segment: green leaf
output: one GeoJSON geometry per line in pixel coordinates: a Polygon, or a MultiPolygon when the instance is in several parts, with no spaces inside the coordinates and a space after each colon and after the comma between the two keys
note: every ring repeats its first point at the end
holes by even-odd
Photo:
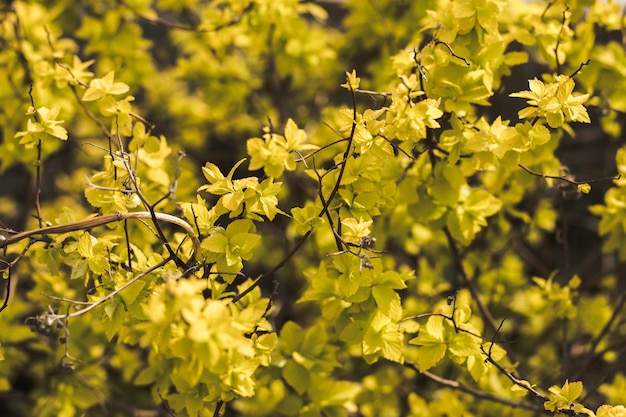
{"type": "Polygon", "coordinates": [[[51,136],[66,141],[68,137],[67,132],[61,125],[65,121],[61,120],[56,120],[60,111],[60,106],[56,105],[49,109],[46,107],[40,107],[35,111],[32,107],[28,114],[37,113],[37,121],[27,120],[27,130],[15,133],[15,138],[20,138],[19,143],[23,145],[27,148],[31,148],[38,144],[39,141],[51,136]]]}
{"type": "Polygon", "coordinates": [[[363,338],[362,347],[363,355],[368,356],[375,356],[380,352],[384,358],[395,362],[402,363],[403,359],[402,333],[399,331],[397,323],[392,322],[388,316],[379,311],[377,311],[369,325],[363,338]]]}
{"type": "Polygon", "coordinates": [[[419,344],[419,347],[417,353],[417,363],[420,371],[422,372],[426,371],[439,363],[443,358],[447,349],[446,343],[429,335],[424,335],[424,336],[413,339],[408,343],[419,344]]]}
{"type": "Polygon", "coordinates": [[[288,360],[282,370],[282,376],[285,380],[299,395],[303,395],[308,388],[310,383],[310,372],[304,367],[296,362],[292,360],[288,360]]]}
{"type": "Polygon", "coordinates": [[[129,86],[121,82],[114,82],[114,71],[111,71],[102,78],[98,78],[91,80],[89,87],[85,92],[82,99],[84,101],[94,101],[99,99],[108,95],[118,95],[123,94],[129,91],[129,86]]]}
{"type": "Polygon", "coordinates": [[[345,72],[346,76],[347,82],[343,84],[341,84],[341,86],[349,90],[353,91],[358,89],[360,84],[360,78],[356,76],[356,70],[352,70],[352,72],[345,72]]]}
{"type": "Polygon", "coordinates": [[[417,363],[421,373],[438,364],[444,357],[447,349],[447,345],[444,340],[443,316],[430,316],[425,326],[421,327],[418,336],[408,342],[418,346],[417,357],[417,363]]]}
{"type": "Polygon", "coordinates": [[[392,319],[399,320],[402,315],[402,308],[399,294],[394,290],[385,286],[372,286],[372,294],[380,311],[381,311],[392,319]]]}
{"type": "Polygon", "coordinates": [[[451,354],[457,356],[458,359],[464,359],[473,355],[481,355],[480,344],[480,339],[465,332],[458,332],[451,336],[448,341],[448,349],[451,354]]]}
{"type": "Polygon", "coordinates": [[[497,213],[501,209],[502,205],[500,200],[489,193],[488,191],[480,189],[473,189],[463,204],[464,208],[470,213],[477,218],[483,218],[491,216],[497,213]]]}
{"type": "Polygon", "coordinates": [[[291,210],[291,214],[293,218],[294,222],[296,226],[296,233],[300,234],[304,234],[308,232],[316,229],[322,226],[325,222],[324,218],[319,217],[318,212],[313,205],[307,203],[304,208],[295,207],[291,210]]]}
{"type": "Polygon", "coordinates": [[[562,387],[554,386],[549,388],[550,395],[549,396],[549,401],[544,402],[544,407],[548,410],[553,412],[562,409],[567,409],[575,404],[575,400],[582,395],[583,385],[581,381],[569,383],[567,379],[562,387]]]}
{"type": "Polygon", "coordinates": [[[115,297],[104,305],[104,313],[102,321],[105,333],[109,341],[110,341],[120,328],[126,316],[126,310],[120,297],[115,297]]]}
{"type": "Polygon", "coordinates": [[[578,184],[577,187],[577,192],[587,194],[591,191],[591,188],[590,184],[586,183],[582,183],[584,184],[578,184]]]}
{"type": "Polygon", "coordinates": [[[299,349],[303,339],[304,333],[302,329],[299,325],[292,321],[287,321],[283,326],[280,332],[280,342],[281,350],[287,354],[291,354],[299,349]]]}

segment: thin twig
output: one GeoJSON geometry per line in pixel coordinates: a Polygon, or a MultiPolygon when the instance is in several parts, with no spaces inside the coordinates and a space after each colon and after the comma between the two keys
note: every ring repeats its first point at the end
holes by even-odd
{"type": "Polygon", "coordinates": [[[116,115],[115,122],[116,120],[116,137],[118,141],[118,145],[121,155],[123,155],[122,161],[136,193],[143,205],[149,212],[153,223],[157,233],[157,235],[166,249],[179,268],[185,269],[186,267],[185,263],[177,256],[170,244],[159,224],[156,217],[156,213],[154,209],[154,205],[149,203],[147,199],[140,190],[139,183],[135,174],[135,172],[130,165],[128,161],[127,155],[124,150],[122,140],[119,131],[119,119],[116,115]]]}
{"type": "MultiPolygon", "coordinates": [[[[326,203],[318,214],[318,218],[324,216],[328,213],[329,207],[333,199],[339,190],[344,173],[346,164],[351,151],[356,125],[357,112],[356,103],[356,96],[354,90],[350,87],[352,97],[353,111],[353,121],[351,130],[348,141],[339,173],[334,187],[327,198],[326,203]]],[[[307,231],[285,257],[276,265],[261,275],[247,288],[233,298],[231,302],[236,303],[260,284],[264,280],[282,268],[295,254],[309,237],[312,233],[313,229],[307,231]]]]}
{"type": "Polygon", "coordinates": [[[375,96],[382,96],[386,98],[391,96],[394,94],[390,92],[381,92],[369,90],[361,89],[355,89],[354,91],[355,93],[364,94],[375,96]]]}
{"type": "Polygon", "coordinates": [[[0,312],[1,312],[8,306],[9,298],[10,300],[11,288],[11,265],[7,261],[0,259],[0,263],[1,261],[7,265],[6,269],[3,269],[2,272],[7,271],[7,278],[5,279],[6,291],[4,302],[0,308],[0,312]]]}
{"type": "Polygon", "coordinates": [[[47,315],[53,320],[61,319],[64,320],[80,316],[92,310],[107,301],[111,299],[125,289],[140,279],[149,274],[162,267],[169,262],[173,260],[173,258],[166,258],[157,264],[143,271],[132,278],[121,286],[105,296],[101,299],[92,303],[88,306],[71,314],[59,315],[47,315]]]}
{"type": "Polygon", "coordinates": [[[593,340],[587,353],[587,357],[582,365],[578,367],[578,371],[573,379],[579,379],[587,370],[601,341],[608,335],[614,323],[619,316],[626,303],[626,292],[622,292],[614,308],[611,316],[599,333],[593,340]]]}
{"type": "Polygon", "coordinates": [[[561,40],[561,36],[567,20],[567,13],[569,10],[569,6],[566,2],[564,10],[562,12],[562,18],[561,25],[554,50],[556,65],[556,73],[560,73],[561,68],[561,64],[559,60],[558,54],[558,50],[560,45],[561,40]]]}
{"type": "Polygon", "coordinates": [[[573,78],[581,72],[583,67],[589,65],[591,61],[591,59],[587,59],[586,61],[582,62],[579,66],[569,77],[569,78],[573,78]]]}
{"type": "Polygon", "coordinates": [[[543,401],[549,400],[545,395],[544,395],[531,386],[528,382],[520,379],[516,377],[509,371],[503,367],[503,366],[493,359],[489,352],[485,352],[483,346],[481,346],[481,350],[482,350],[486,357],[486,361],[492,364],[514,384],[523,388],[534,395],[534,396],[543,401]]]}
{"type": "Polygon", "coordinates": [[[448,50],[452,56],[464,62],[467,66],[471,66],[471,62],[467,59],[455,53],[454,51],[448,42],[445,42],[438,39],[434,39],[434,43],[437,45],[444,45],[448,50]]]}
{"type": "Polygon", "coordinates": [[[523,402],[519,402],[508,398],[497,396],[488,392],[478,390],[467,386],[457,381],[444,378],[432,373],[429,371],[420,372],[419,367],[411,361],[405,360],[403,365],[405,365],[431,380],[445,387],[449,388],[469,394],[476,398],[498,403],[517,408],[521,408],[534,411],[546,411],[539,405],[531,404],[523,402]]]}
{"type": "Polygon", "coordinates": [[[484,303],[480,294],[474,282],[469,277],[466,272],[462,262],[461,256],[454,240],[446,226],[443,230],[446,236],[448,242],[448,246],[451,252],[457,271],[470,291],[474,300],[477,304],[481,313],[484,323],[490,327],[494,332],[497,328],[495,320],[487,307],[484,303]]]}
{"type": "Polygon", "coordinates": [[[466,333],[484,341],[490,340],[493,344],[493,338],[491,339],[486,338],[469,330],[463,328],[457,325],[453,317],[453,316],[448,315],[441,313],[432,312],[430,313],[424,313],[413,316],[406,317],[400,320],[398,327],[398,331],[401,325],[404,321],[417,319],[435,316],[442,317],[452,322],[454,326],[455,330],[466,333]]]}
{"type": "Polygon", "coordinates": [[[219,417],[220,411],[223,405],[224,405],[224,401],[220,399],[216,404],[216,407],[213,414],[213,417],[219,417]]]}
{"type": "Polygon", "coordinates": [[[586,181],[577,181],[564,175],[560,176],[555,176],[543,174],[539,172],[534,171],[520,163],[517,165],[532,175],[548,179],[552,179],[564,181],[574,185],[580,185],[587,184],[595,182],[611,180],[618,180],[621,178],[621,174],[616,176],[610,177],[606,177],[588,180],[586,181]]]}
{"type": "MultiPolygon", "coordinates": [[[[41,184],[42,156],[42,139],[38,137],[37,146],[37,155],[35,163],[36,168],[35,185],[35,203],[36,217],[38,221],[39,227],[43,227],[43,221],[41,213],[40,197],[41,191],[41,184]]],[[[30,99],[33,113],[33,117],[36,122],[40,122],[34,99],[33,94],[33,85],[31,82],[28,93],[30,99]]]]}

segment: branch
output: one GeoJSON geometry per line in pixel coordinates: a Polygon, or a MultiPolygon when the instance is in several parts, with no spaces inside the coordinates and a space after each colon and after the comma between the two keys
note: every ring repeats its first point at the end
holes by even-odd
{"type": "Polygon", "coordinates": [[[547,401],[549,398],[542,394],[531,386],[528,382],[520,379],[514,376],[514,375],[491,357],[491,352],[485,352],[484,347],[482,345],[481,348],[486,357],[486,361],[492,364],[503,374],[516,385],[523,388],[534,395],[534,396],[543,401],[547,401]]]}
{"type": "Polygon", "coordinates": [[[204,29],[185,25],[167,20],[160,17],[153,18],[143,14],[123,0],[119,0],[119,3],[131,10],[137,17],[152,24],[164,27],[168,29],[178,30],[202,33],[211,32],[215,32],[234,25],[240,22],[244,17],[247,14],[254,8],[255,3],[251,2],[243,9],[241,13],[230,20],[211,29],[204,29]]]}
{"type": "Polygon", "coordinates": [[[92,310],[107,301],[111,299],[125,289],[143,277],[156,270],[162,267],[169,262],[173,260],[172,258],[167,258],[157,264],[143,271],[132,278],[121,286],[97,301],[82,309],[70,314],[61,315],[55,314],[46,314],[50,320],[64,320],[80,316],[92,310]]]}
{"type": "Polygon", "coordinates": [[[548,179],[552,179],[564,181],[571,184],[576,185],[580,185],[587,184],[595,182],[611,180],[619,180],[621,177],[621,175],[610,177],[606,177],[588,180],[586,181],[577,181],[569,177],[564,175],[560,176],[555,176],[543,174],[539,172],[532,170],[520,163],[518,163],[519,168],[520,167],[530,174],[536,176],[548,179]]]}
{"type": "Polygon", "coordinates": [[[462,262],[461,256],[454,240],[446,226],[443,230],[446,236],[448,242],[448,246],[452,254],[455,265],[458,273],[462,278],[472,295],[472,298],[476,301],[482,316],[484,322],[495,332],[497,328],[496,322],[484,302],[474,282],[469,277],[466,272],[462,262]]]}
{"type": "Polygon", "coordinates": [[[10,297],[11,291],[11,264],[8,262],[4,260],[0,259],[0,262],[6,264],[6,268],[2,268],[2,272],[7,271],[7,277],[5,281],[6,289],[6,291],[5,298],[1,307],[0,308],[0,312],[2,312],[8,305],[10,297]]]}
{"type": "MultiPolygon", "coordinates": [[[[18,233],[0,241],[0,249],[5,248],[22,240],[34,236],[44,236],[52,234],[59,234],[88,229],[127,219],[152,219],[153,215],[149,212],[143,211],[141,212],[134,212],[120,213],[98,216],[70,223],[50,226],[39,228],[18,233]]],[[[176,225],[184,229],[192,240],[196,251],[200,245],[200,242],[192,226],[184,220],[178,217],[164,213],[154,213],[154,219],[176,225]]]]}
{"type": "MultiPolygon", "coordinates": [[[[353,107],[353,121],[351,131],[348,139],[348,143],[346,147],[337,180],[334,187],[327,198],[322,210],[318,214],[318,218],[327,215],[329,207],[333,199],[339,190],[344,173],[347,160],[351,150],[356,126],[357,112],[355,91],[351,88],[352,101],[353,107]]],[[[297,252],[312,233],[313,228],[304,234],[303,236],[285,257],[277,264],[268,271],[259,276],[251,285],[233,298],[231,302],[235,303],[239,301],[246,295],[259,285],[262,281],[271,276],[285,265],[297,252]]]]}
{"type": "Polygon", "coordinates": [[[454,51],[448,42],[445,42],[435,38],[434,41],[435,45],[444,45],[449,51],[452,56],[458,59],[463,61],[467,66],[471,66],[471,62],[467,59],[455,53],[454,51]]]}
{"type": "Polygon", "coordinates": [[[579,379],[580,376],[585,373],[593,358],[597,348],[602,340],[607,336],[612,326],[615,321],[619,316],[623,308],[626,303],[626,294],[624,291],[620,296],[610,318],[604,326],[600,332],[592,342],[589,350],[587,353],[588,356],[582,365],[578,369],[578,371],[573,379],[575,380],[579,379]]]}
{"type": "Polygon", "coordinates": [[[582,62],[579,66],[569,77],[569,78],[573,78],[581,72],[583,67],[590,64],[591,60],[592,59],[587,59],[586,61],[582,62]]]}
{"type": "MultiPolygon", "coordinates": [[[[141,191],[136,173],[131,167],[128,159],[129,155],[124,150],[123,145],[118,126],[119,118],[116,116],[115,120],[116,124],[116,137],[118,141],[118,145],[121,159],[132,183],[136,194],[150,214],[150,218],[153,223],[159,238],[171,257],[179,268],[183,269],[187,268],[185,264],[178,256],[172,248],[158,223],[154,207],[155,205],[149,203],[147,199],[141,191]]],[[[159,199],[156,204],[160,203],[159,199]]],[[[112,151],[111,154],[113,156],[112,151]]]]}
{"type": "Polygon", "coordinates": [[[569,6],[566,2],[564,10],[562,12],[562,18],[561,25],[554,50],[555,55],[556,71],[558,73],[560,73],[561,64],[559,60],[558,54],[558,50],[560,45],[561,40],[561,36],[567,20],[567,13],[569,10],[569,6]]]}
{"type": "Polygon", "coordinates": [[[521,408],[534,411],[546,411],[541,406],[513,400],[504,397],[500,397],[493,394],[475,389],[467,386],[457,381],[444,378],[434,374],[428,371],[420,372],[419,367],[411,361],[405,360],[404,364],[410,368],[418,372],[426,377],[442,386],[463,392],[471,395],[477,398],[502,404],[516,408],[521,408]]]}

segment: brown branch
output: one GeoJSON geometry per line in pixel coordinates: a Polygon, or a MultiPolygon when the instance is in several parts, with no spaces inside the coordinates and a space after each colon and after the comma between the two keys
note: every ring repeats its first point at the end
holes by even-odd
{"type": "MultiPolygon", "coordinates": [[[[40,137],[37,142],[37,155],[35,163],[36,168],[35,183],[35,203],[36,217],[39,223],[39,227],[43,227],[43,221],[41,213],[40,197],[41,191],[41,180],[42,158],[42,140],[40,137]]],[[[32,108],[32,115],[36,122],[40,122],[34,99],[33,94],[33,85],[31,82],[28,93],[30,100],[32,108]]]]}
{"type": "Polygon", "coordinates": [[[1,307],[0,308],[0,312],[2,312],[8,305],[10,297],[11,291],[11,264],[8,262],[4,260],[0,259],[0,263],[1,262],[7,265],[6,268],[2,268],[2,272],[7,271],[7,278],[5,279],[6,291],[5,298],[1,307]]]}
{"type": "MultiPolygon", "coordinates": [[[[52,234],[59,234],[88,229],[127,219],[153,219],[152,213],[144,211],[140,212],[134,212],[120,213],[98,216],[65,224],[55,225],[30,230],[18,233],[0,241],[0,249],[5,248],[22,240],[34,236],[44,236],[52,234]]],[[[184,229],[192,240],[196,250],[199,246],[200,242],[192,226],[184,220],[178,217],[164,213],[153,213],[156,220],[174,224],[184,229]]]]}
{"type": "Polygon", "coordinates": [[[446,236],[448,242],[448,246],[452,254],[453,260],[458,273],[461,277],[472,295],[472,297],[478,305],[484,323],[494,331],[496,331],[497,327],[496,322],[491,313],[485,304],[474,282],[469,277],[463,265],[460,253],[456,244],[447,227],[444,227],[443,230],[446,236]]]}
{"type": "Polygon", "coordinates": [[[622,292],[614,309],[610,318],[596,337],[595,337],[587,354],[588,355],[584,362],[578,369],[578,371],[572,379],[579,379],[581,375],[585,373],[587,369],[594,357],[594,354],[601,341],[607,336],[613,324],[620,314],[626,303],[626,292],[622,292]]]}
{"type": "MultiPolygon", "coordinates": [[[[329,207],[333,199],[339,190],[347,162],[352,146],[356,126],[357,112],[355,91],[350,87],[352,97],[353,111],[353,121],[351,130],[345,152],[336,183],[326,200],[326,204],[323,205],[322,210],[318,213],[318,217],[322,217],[327,215],[329,207]]],[[[303,236],[283,259],[277,264],[269,270],[261,275],[247,288],[233,298],[231,302],[235,303],[239,301],[246,295],[259,285],[264,280],[271,276],[285,265],[295,254],[309,237],[312,234],[313,228],[304,234],[303,236]]]]}
{"type": "Polygon", "coordinates": [[[534,171],[520,163],[518,163],[519,168],[520,167],[530,174],[536,176],[543,178],[550,179],[560,180],[575,185],[580,185],[587,184],[595,182],[611,180],[619,180],[621,177],[621,175],[610,177],[606,177],[588,180],[586,181],[577,181],[569,177],[564,175],[560,176],[556,176],[548,175],[535,171],[534,171]]]}
{"type": "Polygon", "coordinates": [[[470,66],[471,62],[467,59],[455,53],[454,51],[448,42],[445,42],[438,39],[434,39],[435,46],[436,45],[444,45],[448,50],[452,56],[462,61],[468,66],[470,66]]]}
{"type": "Polygon", "coordinates": [[[543,401],[547,401],[549,397],[547,397],[535,389],[526,381],[524,381],[514,376],[511,372],[506,369],[499,363],[492,358],[490,352],[485,352],[483,347],[481,345],[481,349],[486,357],[486,361],[492,364],[514,384],[523,388],[534,395],[534,396],[543,401]]]}
{"type": "Polygon", "coordinates": [[[196,27],[188,26],[159,17],[153,18],[143,14],[123,0],[119,0],[118,2],[129,9],[138,17],[143,20],[152,24],[164,27],[173,30],[178,30],[201,33],[214,32],[221,30],[239,23],[254,7],[255,3],[251,2],[243,9],[241,13],[229,21],[209,29],[203,29],[196,27]]]}
{"type": "Polygon", "coordinates": [[[150,217],[157,233],[156,233],[159,238],[171,257],[175,262],[179,268],[185,270],[187,266],[178,256],[169,243],[157,220],[154,208],[155,205],[149,203],[147,199],[143,194],[139,186],[139,182],[135,174],[135,172],[130,165],[128,158],[128,154],[124,151],[123,145],[118,126],[119,119],[116,115],[116,137],[118,141],[118,146],[122,161],[133,186],[136,195],[138,196],[144,207],[150,213],[150,217]]]}
{"type": "Polygon", "coordinates": [[[420,372],[419,367],[411,361],[405,360],[404,364],[410,368],[416,371],[433,381],[445,387],[469,394],[476,398],[498,403],[517,408],[521,408],[534,411],[546,411],[541,406],[513,400],[508,398],[497,396],[488,392],[478,390],[467,386],[457,381],[444,378],[432,373],[428,371],[420,372]]]}
{"type": "Polygon", "coordinates": [[[586,61],[582,62],[579,66],[569,77],[569,78],[573,78],[581,72],[583,67],[588,65],[591,63],[591,59],[587,59],[586,61]]]}
{"type": "Polygon", "coordinates": [[[489,340],[493,341],[493,339],[489,339],[484,337],[469,330],[463,328],[457,325],[453,317],[442,313],[430,312],[432,313],[424,313],[413,316],[406,317],[400,320],[398,327],[398,331],[403,322],[408,320],[424,318],[434,316],[442,317],[452,322],[456,331],[463,332],[475,337],[484,341],[489,341],[489,340]]]}
{"type": "Polygon", "coordinates": [[[564,10],[562,12],[562,18],[561,25],[554,50],[555,55],[556,71],[558,73],[560,73],[561,65],[558,55],[558,50],[560,45],[561,39],[561,35],[565,26],[567,19],[567,13],[569,10],[569,6],[566,2],[564,10]]]}
{"type": "Polygon", "coordinates": [[[70,314],[58,315],[60,314],[47,314],[47,317],[51,320],[65,320],[80,316],[92,310],[107,301],[111,299],[125,289],[143,277],[156,270],[162,267],[169,262],[173,260],[173,258],[167,258],[138,274],[122,285],[101,299],[80,310],[70,314]]]}

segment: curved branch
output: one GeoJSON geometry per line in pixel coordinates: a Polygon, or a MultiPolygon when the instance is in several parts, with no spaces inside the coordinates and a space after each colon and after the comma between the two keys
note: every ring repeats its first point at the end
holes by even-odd
{"type": "Polygon", "coordinates": [[[534,411],[546,411],[543,407],[536,405],[523,402],[519,402],[508,398],[497,396],[488,392],[478,390],[467,386],[457,381],[444,378],[432,373],[428,371],[421,372],[416,364],[410,361],[405,360],[404,364],[410,368],[418,372],[429,379],[445,387],[460,391],[471,395],[476,398],[482,399],[502,404],[516,408],[521,408],[534,411]]]}
{"type": "MultiPolygon", "coordinates": [[[[50,226],[20,232],[0,241],[0,249],[5,248],[22,240],[35,236],[43,236],[53,234],[59,234],[88,229],[127,219],[153,219],[152,213],[145,211],[135,212],[120,213],[98,216],[70,223],[50,226]]],[[[168,214],[159,212],[153,214],[155,219],[164,222],[174,224],[184,229],[192,240],[195,249],[199,248],[200,242],[192,226],[184,220],[178,217],[168,214]]]]}

